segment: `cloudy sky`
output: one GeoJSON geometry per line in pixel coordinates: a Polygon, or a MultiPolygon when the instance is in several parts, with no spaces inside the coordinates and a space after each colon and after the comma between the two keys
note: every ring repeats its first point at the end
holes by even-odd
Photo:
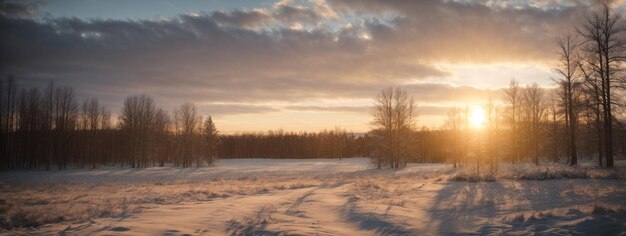
{"type": "Polygon", "coordinates": [[[368,131],[373,96],[383,87],[402,86],[417,100],[420,126],[438,127],[442,124],[448,109],[454,106],[476,106],[486,103],[490,97],[496,101],[501,98],[501,91],[514,77],[524,84],[536,82],[545,87],[552,86],[551,77],[556,76],[551,69],[556,58],[554,38],[572,29],[590,9],[591,2],[569,0],[513,1],[431,0],[410,1],[394,0],[312,0],[307,1],[179,0],[90,0],[12,1],[0,0],[0,76],[14,75],[22,87],[42,86],[50,81],[74,87],[80,98],[96,97],[115,113],[119,111],[124,97],[144,93],[153,96],[160,106],[170,110],[185,102],[193,102],[203,115],[212,115],[223,132],[262,131],[273,129],[317,131],[339,127],[356,132],[368,131]]]}

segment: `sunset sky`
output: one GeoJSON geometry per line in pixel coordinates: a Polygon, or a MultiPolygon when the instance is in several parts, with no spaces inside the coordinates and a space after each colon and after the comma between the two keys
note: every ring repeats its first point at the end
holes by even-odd
{"type": "Polygon", "coordinates": [[[379,0],[244,1],[238,0],[211,1],[148,0],[142,1],[92,0],[36,1],[0,1],[0,76],[14,74],[21,87],[43,86],[50,81],[74,87],[80,99],[96,97],[114,113],[118,113],[125,97],[138,94],[150,94],[160,106],[169,110],[185,102],[193,102],[203,116],[212,115],[221,132],[262,131],[281,128],[290,131],[314,131],[339,127],[356,132],[368,131],[372,98],[382,87],[401,86],[414,96],[418,105],[419,126],[438,127],[443,123],[447,111],[453,106],[473,106],[485,104],[490,96],[497,101],[502,97],[501,90],[515,77],[523,85],[536,82],[545,87],[553,86],[551,78],[556,76],[551,69],[557,59],[554,38],[568,31],[587,14],[591,2],[562,0],[520,1],[423,0],[419,1],[379,0]]]}

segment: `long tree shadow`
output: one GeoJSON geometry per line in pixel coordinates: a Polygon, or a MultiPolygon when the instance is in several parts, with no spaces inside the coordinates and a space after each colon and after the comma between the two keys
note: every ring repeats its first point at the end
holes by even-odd
{"type": "MultiPolygon", "coordinates": [[[[436,229],[436,233],[441,234],[474,233],[466,231],[472,224],[476,224],[476,217],[480,215],[489,218],[495,217],[496,211],[496,203],[506,197],[500,193],[504,192],[505,188],[501,185],[497,183],[490,183],[478,182],[474,183],[462,182],[443,182],[444,188],[438,191],[433,206],[427,211],[430,213],[431,225],[427,228],[436,229]]],[[[482,232],[487,234],[490,232],[482,232]]]]}
{"type": "Polygon", "coordinates": [[[267,226],[274,223],[271,214],[275,212],[275,209],[271,207],[263,207],[252,215],[245,218],[241,220],[236,220],[232,219],[226,222],[226,231],[229,235],[233,236],[244,235],[267,236],[288,235],[288,231],[276,231],[268,230],[267,226]]]}
{"type": "MultiPolygon", "coordinates": [[[[569,188],[570,180],[549,180],[547,181],[516,181],[494,182],[443,182],[444,187],[437,192],[433,206],[428,211],[432,220],[428,228],[436,229],[435,234],[476,234],[527,233],[553,233],[564,232],[593,233],[601,232],[610,234],[624,228],[624,224],[615,223],[624,217],[614,213],[608,217],[580,212],[578,206],[592,203],[594,199],[590,199],[589,194],[579,193],[569,188]],[[562,216],[542,213],[552,211],[557,209],[571,209],[562,216]],[[583,222],[570,225],[559,225],[561,221],[571,222],[576,220],[583,222]],[[610,226],[606,231],[601,229],[610,226]],[[605,217],[603,221],[598,221],[603,217],[605,217]],[[585,228],[583,223],[587,224],[585,228]]],[[[626,200],[612,196],[596,196],[595,201],[609,200],[613,203],[619,205],[626,205],[626,200]]],[[[626,196],[624,190],[611,193],[615,195],[626,196]]],[[[589,182],[590,187],[597,183],[589,182]]]]}
{"type": "Polygon", "coordinates": [[[416,235],[420,233],[406,226],[397,224],[387,220],[385,214],[374,213],[370,212],[364,213],[357,210],[357,200],[353,198],[348,200],[345,206],[342,207],[341,211],[347,221],[357,224],[359,228],[366,230],[374,231],[380,235],[416,235]]]}

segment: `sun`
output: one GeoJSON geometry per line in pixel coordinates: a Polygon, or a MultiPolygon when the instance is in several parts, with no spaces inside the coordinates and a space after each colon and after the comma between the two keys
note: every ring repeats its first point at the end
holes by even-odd
{"type": "Polygon", "coordinates": [[[486,118],[484,109],[480,107],[475,107],[472,111],[470,118],[471,125],[476,128],[481,128],[486,122],[486,118]]]}

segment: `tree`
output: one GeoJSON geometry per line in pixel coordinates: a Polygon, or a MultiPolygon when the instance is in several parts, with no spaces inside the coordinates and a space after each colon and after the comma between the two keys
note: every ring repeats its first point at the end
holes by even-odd
{"type": "Polygon", "coordinates": [[[547,111],[550,118],[551,125],[550,127],[549,134],[551,142],[548,146],[552,146],[552,154],[551,152],[552,161],[555,162],[559,160],[559,145],[560,147],[559,138],[559,115],[560,113],[558,107],[560,100],[556,93],[550,93],[550,97],[547,100],[547,111]]]}
{"type": "Polygon", "coordinates": [[[593,125],[595,128],[597,153],[599,166],[603,166],[604,140],[603,111],[603,96],[601,80],[593,71],[593,63],[585,63],[587,64],[580,63],[579,66],[583,75],[583,97],[585,95],[586,107],[590,114],[594,116],[593,125]]]}
{"type": "Polygon", "coordinates": [[[214,157],[216,153],[216,150],[218,142],[218,137],[219,133],[210,115],[205,121],[202,128],[202,133],[204,140],[204,149],[205,155],[207,159],[206,160],[209,166],[212,166],[214,157]]]}
{"type": "Polygon", "coordinates": [[[15,130],[14,129],[16,110],[16,96],[17,86],[14,79],[13,75],[8,75],[6,82],[7,82],[2,91],[2,101],[3,103],[0,109],[4,115],[1,119],[3,124],[2,128],[3,132],[3,138],[2,143],[4,162],[5,166],[10,168],[14,167],[15,161],[15,150],[13,150],[14,144],[14,138],[13,134],[15,130]]]}
{"type": "Polygon", "coordinates": [[[126,97],[120,118],[122,132],[126,139],[127,155],[132,168],[144,166],[145,168],[148,158],[148,156],[153,149],[153,142],[151,133],[154,129],[154,122],[156,110],[156,106],[154,101],[150,96],[144,95],[126,97]]]}
{"type": "Polygon", "coordinates": [[[45,135],[43,144],[45,149],[45,153],[43,154],[44,160],[46,166],[46,170],[50,170],[50,168],[53,162],[54,154],[54,137],[53,126],[55,110],[56,106],[55,105],[56,97],[54,83],[50,81],[44,90],[43,107],[43,121],[44,125],[43,129],[45,135]]]}
{"type": "Polygon", "coordinates": [[[511,142],[510,140],[511,149],[510,147],[512,162],[514,163],[517,161],[520,150],[519,151],[518,128],[518,123],[520,108],[521,99],[522,95],[520,90],[519,83],[513,78],[510,82],[509,87],[505,90],[505,94],[504,101],[508,106],[508,121],[511,133],[511,142]]]}
{"type": "Polygon", "coordinates": [[[577,29],[577,32],[584,38],[589,66],[593,69],[594,75],[598,77],[600,83],[598,90],[602,109],[604,153],[606,157],[606,167],[613,167],[613,121],[614,117],[613,110],[613,97],[618,95],[611,89],[618,89],[618,84],[623,82],[617,73],[621,70],[621,65],[626,58],[626,41],[621,38],[626,29],[620,14],[615,11],[615,7],[612,0],[600,0],[595,7],[596,8],[577,29]]]}
{"type": "Polygon", "coordinates": [[[173,145],[169,142],[170,136],[170,127],[171,123],[170,118],[165,110],[159,108],[155,115],[154,132],[153,132],[155,143],[155,149],[156,155],[153,161],[153,166],[158,160],[159,166],[163,167],[168,160],[173,151],[173,145]]]}
{"type": "Polygon", "coordinates": [[[85,100],[82,106],[82,124],[85,135],[85,155],[90,159],[92,168],[96,168],[97,157],[99,154],[97,149],[98,143],[97,132],[101,127],[103,115],[101,112],[101,108],[99,102],[96,98],[92,98],[85,100]]]}
{"type": "Polygon", "coordinates": [[[561,102],[564,109],[569,159],[570,165],[577,165],[577,159],[576,136],[578,124],[578,103],[577,96],[580,90],[580,83],[579,68],[580,60],[577,51],[579,45],[572,35],[566,34],[565,36],[558,38],[556,42],[559,49],[559,63],[554,69],[560,76],[560,78],[555,80],[560,87],[561,93],[561,102]]]}
{"type": "MultiPolygon", "coordinates": [[[[190,103],[185,103],[178,108],[175,112],[176,127],[176,131],[178,139],[178,143],[179,153],[183,160],[182,167],[191,167],[192,160],[196,150],[194,150],[195,145],[195,141],[194,137],[197,133],[201,119],[197,112],[196,106],[190,103]]],[[[196,158],[196,165],[199,166],[199,158],[196,158]]]]}
{"type": "Polygon", "coordinates": [[[74,151],[73,146],[73,138],[77,124],[78,112],[78,103],[76,102],[75,95],[73,88],[66,86],[56,88],[54,125],[55,135],[55,155],[59,169],[65,169],[74,151]]]}
{"type": "Polygon", "coordinates": [[[498,154],[497,145],[497,140],[499,133],[499,120],[500,118],[499,109],[494,103],[490,97],[486,106],[487,128],[486,126],[487,134],[487,153],[489,158],[490,166],[491,171],[493,172],[497,171],[497,152],[498,154]]]}
{"type": "Polygon", "coordinates": [[[527,86],[523,91],[523,104],[526,124],[528,128],[529,134],[529,142],[531,146],[534,160],[535,164],[539,165],[539,150],[540,136],[541,126],[544,121],[545,117],[545,109],[546,111],[544,96],[544,90],[536,83],[527,86]]]}
{"type": "Polygon", "coordinates": [[[454,107],[449,111],[447,115],[447,119],[445,125],[450,132],[449,136],[450,140],[450,145],[452,149],[453,166],[456,167],[461,165],[462,141],[461,129],[463,128],[464,121],[462,115],[462,111],[458,107],[454,107]]]}
{"type": "Polygon", "coordinates": [[[375,144],[376,148],[373,160],[377,168],[380,168],[387,163],[391,168],[398,168],[406,166],[406,161],[411,155],[409,148],[414,131],[416,116],[417,115],[413,98],[400,88],[388,88],[382,90],[375,98],[375,110],[373,114],[374,121],[371,123],[374,127],[372,133],[376,138],[375,144]]]}
{"type": "Polygon", "coordinates": [[[17,123],[16,133],[17,139],[15,153],[20,160],[16,160],[16,165],[19,167],[37,168],[37,158],[40,154],[38,135],[41,127],[41,104],[40,106],[41,96],[39,90],[34,88],[30,89],[22,89],[19,96],[19,103],[17,123]]]}
{"type": "MultiPolygon", "coordinates": [[[[43,88],[18,88],[10,76],[6,81],[0,81],[0,157],[0,169],[17,168],[36,168],[41,164],[48,169],[53,165],[58,165],[60,170],[70,165],[94,168],[98,165],[117,164],[123,165],[128,164],[134,167],[146,167],[150,164],[162,166],[169,162],[180,163],[186,167],[190,167],[194,159],[199,166],[206,158],[210,165],[216,156],[227,158],[241,157],[254,158],[328,158],[364,156],[369,155],[369,136],[350,134],[338,128],[329,131],[325,130],[317,133],[300,133],[279,131],[264,133],[249,133],[219,136],[211,117],[204,122],[205,131],[202,130],[202,119],[192,104],[185,104],[175,111],[178,119],[176,129],[172,129],[172,122],[167,112],[157,107],[153,99],[146,95],[128,97],[125,101],[116,126],[111,125],[111,113],[94,98],[89,98],[78,105],[73,88],[65,86],[57,87],[52,83],[43,88]]],[[[424,147],[432,146],[438,143],[431,138],[424,147]]]]}

